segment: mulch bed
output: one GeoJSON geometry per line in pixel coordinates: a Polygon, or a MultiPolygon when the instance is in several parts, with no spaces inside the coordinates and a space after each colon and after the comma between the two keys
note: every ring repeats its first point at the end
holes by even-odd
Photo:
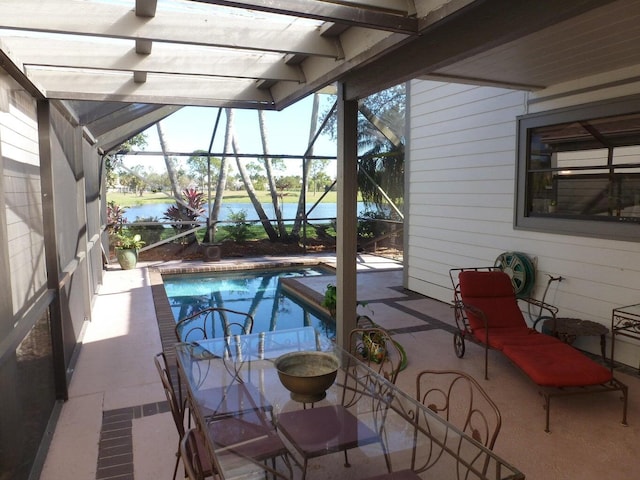
{"type": "MultiPolygon", "coordinates": [[[[304,247],[297,243],[272,242],[268,240],[251,240],[242,242],[224,242],[220,244],[222,258],[234,258],[264,256],[277,256],[301,254],[305,253],[304,247]]],[[[188,260],[201,259],[203,255],[201,246],[197,244],[189,244],[169,243],[139,253],[139,261],[167,261],[179,259],[188,260]]],[[[323,244],[317,241],[307,245],[306,253],[328,252],[335,251],[335,244],[323,244]]]]}
{"type": "MultiPolygon", "coordinates": [[[[305,250],[301,244],[296,243],[274,242],[267,240],[249,240],[242,242],[224,242],[220,244],[222,258],[234,258],[268,256],[280,256],[304,254],[305,250]]],[[[139,261],[199,260],[203,258],[202,246],[196,244],[168,243],[139,253],[139,261]]],[[[335,241],[312,240],[307,245],[306,254],[335,252],[335,241]]],[[[388,258],[402,259],[402,251],[390,246],[386,247],[378,246],[378,250],[369,252],[388,258]]]]}

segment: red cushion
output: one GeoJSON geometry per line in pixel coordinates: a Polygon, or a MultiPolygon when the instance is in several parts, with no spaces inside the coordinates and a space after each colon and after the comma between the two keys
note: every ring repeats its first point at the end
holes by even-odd
{"type": "MultiPolygon", "coordinates": [[[[500,328],[491,328],[489,331],[489,347],[502,351],[505,345],[531,345],[550,344],[560,342],[556,337],[540,333],[528,327],[524,328],[517,327],[513,328],[505,327],[500,328]]],[[[487,343],[486,333],[485,329],[480,329],[472,331],[474,335],[481,343],[487,343]]]]}
{"type": "MultiPolygon", "coordinates": [[[[482,311],[486,317],[488,328],[501,327],[517,327],[526,328],[527,324],[518,305],[511,281],[508,275],[501,271],[462,271],[458,276],[462,301],[466,304],[482,311]]],[[[471,329],[473,330],[485,327],[483,319],[468,309],[467,315],[471,329]]]]}
{"type": "Polygon", "coordinates": [[[612,374],[609,369],[597,363],[567,344],[558,342],[550,344],[530,345],[505,345],[502,352],[515,364],[520,368],[537,384],[542,386],[561,387],[597,385],[605,383],[612,379],[612,374]]]}
{"type": "Polygon", "coordinates": [[[357,416],[345,407],[341,405],[329,405],[312,408],[283,412],[278,415],[278,428],[306,458],[312,458],[330,452],[354,448],[359,445],[365,445],[379,441],[380,437],[366,424],[359,420],[357,416]]]}

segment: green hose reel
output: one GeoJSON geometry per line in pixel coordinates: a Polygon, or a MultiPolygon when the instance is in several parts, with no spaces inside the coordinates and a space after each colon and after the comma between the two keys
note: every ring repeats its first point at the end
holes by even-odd
{"type": "Polygon", "coordinates": [[[497,257],[495,261],[494,266],[499,268],[510,277],[516,297],[521,298],[525,298],[529,297],[535,284],[535,268],[531,260],[525,254],[518,252],[504,252],[497,257]]]}

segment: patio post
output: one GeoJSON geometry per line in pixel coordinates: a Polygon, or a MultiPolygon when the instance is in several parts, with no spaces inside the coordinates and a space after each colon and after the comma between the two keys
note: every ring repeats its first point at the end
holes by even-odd
{"type": "Polygon", "coordinates": [[[356,275],[357,229],[357,125],[358,100],[347,100],[344,95],[345,84],[338,83],[338,120],[337,157],[337,238],[336,253],[337,257],[336,278],[337,295],[336,316],[336,342],[344,348],[348,349],[349,333],[356,325],[357,279],[356,275]]]}

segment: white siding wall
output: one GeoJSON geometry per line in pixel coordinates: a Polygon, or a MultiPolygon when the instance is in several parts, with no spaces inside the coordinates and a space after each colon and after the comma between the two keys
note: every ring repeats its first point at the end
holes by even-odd
{"type": "MultiPolygon", "coordinates": [[[[534,296],[541,298],[546,283],[546,274],[561,275],[565,280],[550,289],[547,300],[560,307],[560,315],[594,320],[609,326],[612,308],[640,302],[640,242],[624,242],[515,230],[513,224],[516,152],[516,117],[534,109],[528,106],[529,94],[520,91],[425,81],[412,81],[410,89],[409,152],[407,166],[406,196],[409,214],[406,254],[406,278],[407,288],[447,302],[452,300],[451,283],[448,274],[449,268],[492,265],[499,254],[505,251],[522,251],[537,261],[537,279],[534,296]]],[[[616,342],[616,359],[637,367],[640,356],[640,348],[623,339],[616,342]]],[[[544,101],[539,93],[534,102],[538,111],[567,105],[567,98],[558,99],[557,88],[554,92],[555,101],[544,101]]],[[[584,337],[576,341],[576,346],[599,353],[598,338],[584,337]]],[[[581,93],[573,102],[585,102],[590,98],[581,93]]],[[[591,101],[602,99],[601,92],[593,92],[591,101]]]]}

